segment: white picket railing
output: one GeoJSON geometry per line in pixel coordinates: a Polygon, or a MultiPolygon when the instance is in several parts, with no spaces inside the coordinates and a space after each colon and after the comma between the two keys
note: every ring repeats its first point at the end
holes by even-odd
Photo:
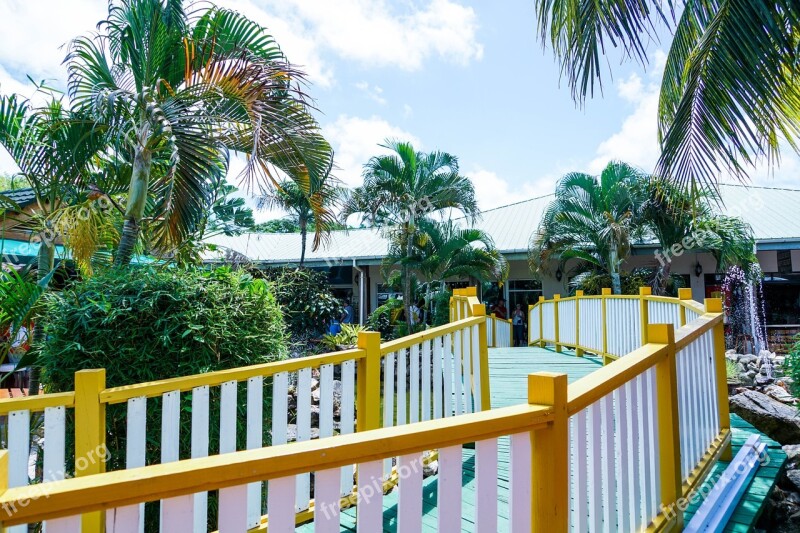
{"type": "Polygon", "coordinates": [[[491,314],[487,319],[488,346],[493,347],[509,347],[513,346],[513,332],[512,323],[510,320],[498,318],[491,314]]]}

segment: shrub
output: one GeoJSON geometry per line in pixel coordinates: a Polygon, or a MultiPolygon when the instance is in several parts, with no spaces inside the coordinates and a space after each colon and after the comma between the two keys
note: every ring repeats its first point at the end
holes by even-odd
{"type": "Polygon", "coordinates": [[[270,282],[271,290],[282,310],[288,327],[293,336],[310,333],[317,335],[327,331],[327,326],[333,319],[337,319],[342,315],[343,309],[341,302],[334,296],[331,290],[326,273],[303,268],[280,267],[250,272],[257,277],[261,276],[270,282]]]}
{"type": "Polygon", "coordinates": [[[397,318],[403,307],[402,301],[394,298],[390,298],[383,304],[374,310],[369,316],[367,320],[367,329],[371,331],[379,331],[382,339],[389,340],[397,337],[395,329],[397,318]]]}
{"type": "Polygon", "coordinates": [[[359,333],[368,329],[358,324],[342,324],[340,332],[334,335],[328,334],[324,335],[320,344],[327,350],[331,351],[335,351],[343,349],[348,349],[357,345],[359,333]]]}
{"type": "Polygon", "coordinates": [[[448,291],[442,291],[434,294],[431,300],[431,306],[433,310],[432,317],[432,326],[434,327],[443,325],[449,323],[450,319],[450,303],[451,293],[448,291]]]}
{"type": "MultiPolygon", "coordinates": [[[[74,372],[83,369],[106,368],[106,386],[111,387],[207,372],[283,359],[286,353],[286,336],[281,312],[264,281],[225,269],[211,271],[161,270],[143,268],[108,271],[68,287],[60,294],[50,296],[42,323],[46,325],[46,339],[41,348],[42,381],[48,393],[74,389],[74,372]]],[[[107,466],[109,470],[124,468],[126,439],[126,404],[107,406],[107,444],[110,456],[107,466]]],[[[147,401],[147,464],[158,463],[160,456],[161,398],[152,398],[147,401]]],[[[183,394],[181,402],[180,458],[190,456],[190,394],[183,394]]],[[[210,420],[209,449],[214,454],[219,448],[219,398],[219,388],[212,388],[210,420]]],[[[240,450],[245,446],[244,401],[240,401],[237,443],[240,450]]],[[[267,443],[269,422],[265,422],[265,439],[267,443]]],[[[247,398],[242,385],[238,398],[247,398]]],[[[148,523],[155,519],[149,511],[148,523]]],[[[265,389],[265,400],[271,396],[265,389]]],[[[266,404],[264,413],[271,412],[266,404]]]]}
{"type": "MultiPolygon", "coordinates": [[[[622,294],[631,295],[639,295],[639,287],[654,286],[657,280],[658,270],[651,268],[638,268],[631,271],[620,272],[620,278],[622,294]]],[[[599,295],[602,288],[608,288],[612,287],[611,275],[603,273],[586,272],[577,275],[570,281],[570,289],[573,294],[575,290],[583,290],[586,295],[599,295]]],[[[678,289],[683,287],[683,279],[678,275],[671,275],[666,285],[666,296],[677,296],[678,289]]]]}
{"type": "Polygon", "coordinates": [[[796,395],[800,394],[800,334],[798,334],[793,337],[794,342],[786,356],[784,365],[787,374],[792,380],[791,390],[796,395]]]}

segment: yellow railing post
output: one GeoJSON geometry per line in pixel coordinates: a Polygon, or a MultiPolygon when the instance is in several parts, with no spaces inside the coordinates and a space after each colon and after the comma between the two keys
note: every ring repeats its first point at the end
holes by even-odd
{"type": "Polygon", "coordinates": [[[567,403],[567,375],[547,372],[540,372],[528,375],[528,403],[553,406],[554,410],[554,419],[545,429],[534,431],[531,436],[532,451],[531,466],[531,523],[533,532],[550,533],[562,533],[568,531],[569,497],[569,471],[568,467],[569,455],[567,403]]]}
{"type": "Polygon", "coordinates": [[[677,383],[677,368],[673,324],[650,324],[648,328],[648,337],[651,343],[668,345],[668,355],[656,364],[656,382],[658,435],[661,489],[661,511],[669,517],[674,516],[674,527],[669,530],[680,532],[683,528],[683,510],[676,504],[682,496],[682,479],[680,465],[680,434],[677,383]]]}
{"type": "Polygon", "coordinates": [[[640,316],[640,324],[642,345],[648,344],[649,307],[649,303],[646,297],[651,295],[652,291],[651,287],[640,287],[639,290],[640,316]]]}
{"type": "Polygon", "coordinates": [[[357,372],[357,432],[380,428],[380,393],[381,385],[380,381],[381,371],[380,332],[359,332],[357,347],[366,351],[366,356],[358,361],[357,372]]]}
{"type": "MultiPolygon", "coordinates": [[[[0,450],[0,494],[4,493],[8,488],[8,450],[0,450]]],[[[13,511],[13,507],[6,507],[1,510],[4,512],[4,516],[0,516],[0,533],[6,533],[7,529],[2,526],[3,519],[12,515],[13,511]]]]}
{"type": "Polygon", "coordinates": [[[601,324],[603,365],[608,364],[611,360],[607,357],[608,353],[607,317],[607,298],[611,293],[611,288],[601,288],[601,324]]]}
{"type": "MultiPolygon", "coordinates": [[[[489,357],[487,339],[487,330],[486,319],[478,325],[480,366],[479,370],[481,379],[481,410],[487,410],[491,408],[489,366],[489,357]]],[[[486,308],[485,304],[475,304],[472,308],[472,312],[473,316],[486,316],[486,308]]]]}
{"type": "Polygon", "coordinates": [[[528,306],[527,316],[528,330],[528,346],[532,345],[533,331],[531,325],[531,320],[530,320],[532,309],[533,311],[534,305],[530,304],[528,306]]]}
{"type": "Polygon", "coordinates": [[[561,346],[559,343],[560,339],[559,328],[559,308],[560,294],[554,294],[553,300],[554,318],[554,338],[555,336],[554,344],[556,352],[561,352],[561,346]]]}
{"type": "MultiPolygon", "coordinates": [[[[724,323],[721,321],[714,326],[713,335],[713,345],[716,375],[716,380],[718,407],[719,424],[720,430],[730,430],[730,423],[729,404],[725,355],[724,323]]],[[[719,298],[707,298],[704,303],[706,312],[711,313],[723,313],[723,308],[722,300],[719,298]]],[[[732,451],[730,442],[729,441],[720,458],[723,461],[732,461],[732,451]]]]}
{"type": "Polygon", "coordinates": [[[545,300],[544,296],[539,296],[539,344],[540,348],[545,348],[545,343],[543,339],[543,303],[545,300]]]}
{"type": "Polygon", "coordinates": [[[496,319],[495,321],[496,316],[495,313],[491,313],[491,317],[492,337],[493,346],[496,347],[497,345],[497,336],[496,319]]]}
{"type": "MultiPolygon", "coordinates": [[[[106,413],[105,404],[100,401],[100,394],[106,387],[106,369],[94,369],[75,372],[75,470],[76,478],[105,472],[106,444],[106,413]]],[[[105,530],[104,513],[97,511],[83,514],[81,531],[85,533],[100,533],[105,530]]]]}
{"type": "MultiPolygon", "coordinates": [[[[692,300],[692,292],[691,288],[678,288],[678,294],[679,300],[692,300]]],[[[686,309],[683,305],[679,305],[680,321],[681,326],[685,325],[687,321],[686,316],[686,309]]]]}
{"type": "Polygon", "coordinates": [[[576,356],[581,357],[584,355],[584,350],[578,347],[581,343],[580,342],[580,314],[579,310],[580,306],[580,299],[584,294],[584,290],[576,290],[575,297],[575,340],[576,346],[575,350],[576,356]]]}

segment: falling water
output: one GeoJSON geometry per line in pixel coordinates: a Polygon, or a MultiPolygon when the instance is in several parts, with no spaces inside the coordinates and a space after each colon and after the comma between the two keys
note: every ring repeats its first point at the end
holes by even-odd
{"type": "Polygon", "coordinates": [[[730,299],[729,317],[731,328],[731,334],[730,345],[735,346],[739,341],[739,336],[748,335],[752,342],[752,354],[760,354],[768,349],[765,332],[765,316],[763,298],[762,276],[760,267],[757,263],[750,266],[750,277],[741,268],[734,266],[729,269],[723,283],[723,289],[730,299]]]}

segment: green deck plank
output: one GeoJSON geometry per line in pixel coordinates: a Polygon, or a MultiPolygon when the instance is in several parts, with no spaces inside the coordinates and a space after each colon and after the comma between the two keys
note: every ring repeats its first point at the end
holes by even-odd
{"type": "MultiPolygon", "coordinates": [[[[566,373],[570,383],[590,374],[602,366],[602,361],[595,357],[576,357],[572,351],[557,353],[550,348],[527,347],[523,348],[493,348],[489,350],[491,397],[492,408],[516,405],[527,402],[527,374],[541,371],[566,373]]],[[[760,468],[750,487],[736,508],[733,518],[726,527],[725,532],[737,533],[750,531],[763,510],[767,498],[786,459],[778,443],[762,436],[768,446],[769,466],[760,468]]],[[[465,532],[475,532],[475,457],[474,450],[464,447],[462,454],[462,510],[461,531],[465,532]]],[[[509,451],[508,437],[498,442],[498,531],[508,531],[509,451]]],[[[436,531],[437,513],[438,476],[433,476],[423,480],[423,531],[436,531]]],[[[397,508],[398,490],[383,496],[384,520],[383,532],[394,533],[397,529],[397,508]]],[[[734,454],[756,429],[736,415],[731,415],[732,439],[734,454]]],[[[341,512],[341,532],[355,532],[357,508],[352,508],[341,512]]],[[[720,462],[711,469],[709,476],[719,475],[728,464],[720,462]]],[[[685,515],[687,522],[700,506],[699,502],[689,506],[685,515]]],[[[313,532],[313,523],[298,526],[297,531],[313,532]]]]}

